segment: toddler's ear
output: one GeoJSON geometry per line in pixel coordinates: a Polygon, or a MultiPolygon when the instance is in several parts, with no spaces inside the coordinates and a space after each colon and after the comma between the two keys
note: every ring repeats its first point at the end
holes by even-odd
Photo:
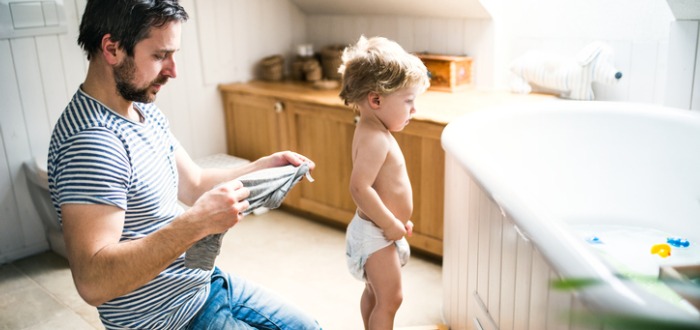
{"type": "Polygon", "coordinates": [[[368,98],[370,106],[372,109],[376,109],[380,107],[381,101],[381,97],[378,93],[372,92],[371,91],[368,95],[368,98]]]}

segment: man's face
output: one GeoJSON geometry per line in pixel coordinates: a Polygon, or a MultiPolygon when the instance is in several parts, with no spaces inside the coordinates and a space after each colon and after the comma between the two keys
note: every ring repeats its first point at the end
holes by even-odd
{"type": "Polygon", "coordinates": [[[158,90],[154,90],[152,87],[160,85],[164,85],[167,81],[169,77],[160,75],[152,81],[142,86],[137,86],[133,81],[136,75],[136,65],[133,57],[127,57],[122,62],[113,69],[117,90],[124,99],[131,101],[145,103],[150,103],[154,101],[158,90]]]}
{"type": "Polygon", "coordinates": [[[160,28],[152,28],[148,37],[135,45],[133,58],[125,55],[121,62],[113,68],[113,72],[118,93],[126,100],[145,103],[153,102],[161,88],[169,79],[177,76],[175,61],[173,57],[175,51],[180,49],[181,22],[173,21],[160,28]]]}

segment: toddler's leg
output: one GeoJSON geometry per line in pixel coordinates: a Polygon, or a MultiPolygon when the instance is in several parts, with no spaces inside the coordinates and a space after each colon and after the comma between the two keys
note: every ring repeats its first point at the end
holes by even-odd
{"type": "Polygon", "coordinates": [[[396,313],[402,302],[403,296],[402,297],[401,275],[400,271],[401,267],[395,244],[392,244],[372,254],[368,259],[365,265],[365,270],[369,287],[371,288],[374,294],[375,304],[369,317],[368,328],[372,330],[388,330],[393,329],[394,318],[396,313]]]}
{"type": "Polygon", "coordinates": [[[367,282],[361,298],[361,312],[365,329],[369,329],[369,320],[371,313],[374,308],[376,303],[376,299],[372,288],[370,284],[367,282]]]}

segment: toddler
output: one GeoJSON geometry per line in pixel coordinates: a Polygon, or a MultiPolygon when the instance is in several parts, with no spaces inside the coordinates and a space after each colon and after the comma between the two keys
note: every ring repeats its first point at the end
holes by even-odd
{"type": "Polygon", "coordinates": [[[366,284],[361,299],[361,312],[366,329],[393,329],[394,317],[402,301],[401,277],[400,269],[408,260],[411,251],[404,236],[411,236],[413,224],[410,220],[413,208],[412,191],[403,154],[396,140],[391,133],[401,131],[409,122],[416,110],[414,104],[416,97],[424,92],[430,84],[426,67],[419,58],[407,52],[395,42],[381,37],[366,38],[362,36],[356,44],[345,49],[342,56],[342,64],[339,69],[342,76],[342,86],[340,97],[360,115],[354,134],[352,146],[353,167],[350,182],[350,192],[358,210],[347,229],[346,238],[346,257],[351,274],[366,284]]]}

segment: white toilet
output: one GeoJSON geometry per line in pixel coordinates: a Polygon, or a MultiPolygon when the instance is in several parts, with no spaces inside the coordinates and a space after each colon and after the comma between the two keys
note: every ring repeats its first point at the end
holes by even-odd
{"type": "Polygon", "coordinates": [[[47,165],[46,158],[37,158],[24,163],[23,167],[26,174],[28,187],[29,192],[34,205],[43,223],[49,244],[52,250],[63,257],[67,257],[66,249],[61,227],[58,221],[58,217],[52,203],[48,187],[47,165]]]}

